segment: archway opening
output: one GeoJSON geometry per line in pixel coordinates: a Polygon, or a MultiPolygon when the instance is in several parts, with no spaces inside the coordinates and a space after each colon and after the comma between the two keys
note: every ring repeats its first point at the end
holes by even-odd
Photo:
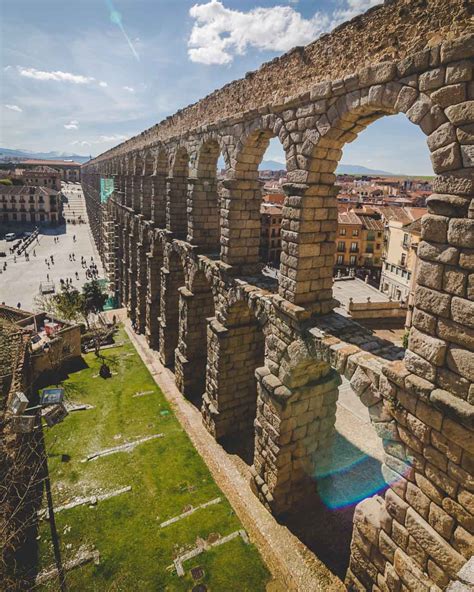
{"type": "Polygon", "coordinates": [[[223,357],[220,361],[222,365],[219,369],[222,375],[219,381],[219,413],[224,413],[228,423],[224,436],[219,439],[227,453],[238,455],[249,467],[253,462],[255,443],[255,428],[254,424],[257,410],[257,383],[255,375],[255,370],[264,364],[265,339],[261,328],[256,318],[246,303],[239,301],[232,305],[227,312],[225,323],[226,332],[224,345],[218,355],[223,357]]]}
{"type": "Polygon", "coordinates": [[[433,175],[424,133],[403,114],[382,117],[363,130],[355,141],[345,146],[342,161],[336,170],[338,221],[334,267],[333,293],[348,314],[368,327],[387,332],[383,335],[401,344],[405,326],[409,326],[410,318],[406,319],[413,298],[414,282],[418,266],[417,247],[421,239],[421,218],[427,212],[426,201],[432,191],[433,175]]]}
{"type": "Polygon", "coordinates": [[[163,264],[163,254],[162,245],[155,235],[150,247],[150,251],[147,255],[147,288],[146,311],[146,336],[149,346],[153,349],[158,349],[159,341],[159,328],[160,306],[161,284],[161,271],[163,264]]]}
{"type": "MultiPolygon", "coordinates": [[[[272,129],[259,129],[250,133],[237,148],[236,161],[233,172],[233,179],[223,186],[230,188],[224,193],[226,206],[223,211],[228,227],[225,237],[228,241],[223,243],[222,256],[227,262],[241,267],[244,272],[256,273],[268,264],[272,265],[274,269],[273,274],[266,274],[275,278],[281,249],[280,230],[284,197],[282,189],[275,180],[278,175],[267,168],[267,162],[264,158],[270,146],[270,154],[275,150],[274,145],[280,143],[272,129]]],[[[284,173],[285,166],[281,164],[281,169],[284,173]]]]}

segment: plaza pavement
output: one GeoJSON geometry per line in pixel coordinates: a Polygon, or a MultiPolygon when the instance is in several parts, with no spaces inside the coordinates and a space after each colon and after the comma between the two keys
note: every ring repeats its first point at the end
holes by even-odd
{"type": "MultiPolygon", "coordinates": [[[[84,224],[71,224],[55,227],[42,226],[37,241],[33,242],[28,251],[30,258],[28,263],[23,255],[16,257],[16,262],[9,250],[13,243],[0,240],[0,250],[7,253],[7,258],[0,258],[0,303],[15,307],[20,304],[22,309],[35,311],[35,299],[38,295],[40,283],[47,283],[47,273],[54,284],[57,292],[60,286],[60,279],[71,278],[73,287],[80,289],[84,283],[91,281],[86,278],[86,269],[81,266],[81,255],[85,257],[88,266],[91,262],[91,256],[98,269],[99,278],[104,277],[101,262],[92,239],[88,223],[84,224]],[[52,254],[54,258],[54,265],[50,263],[50,269],[45,263],[45,258],[49,259],[52,254]],[[76,261],[69,261],[69,254],[74,252],[76,261]],[[7,262],[7,270],[3,271],[4,262],[7,262]],[[54,242],[55,237],[59,237],[59,243],[54,242]],[[76,280],[76,270],[80,278],[76,280]],[[72,239],[75,234],[76,242],[72,239]],[[36,256],[32,255],[35,250],[36,256]]],[[[63,193],[68,197],[74,196],[77,203],[84,200],[79,184],[63,184],[63,193]]],[[[12,231],[12,227],[5,225],[0,225],[0,236],[12,231]]],[[[64,212],[67,218],[67,205],[64,212]]],[[[85,204],[83,209],[85,217],[85,204]]]]}

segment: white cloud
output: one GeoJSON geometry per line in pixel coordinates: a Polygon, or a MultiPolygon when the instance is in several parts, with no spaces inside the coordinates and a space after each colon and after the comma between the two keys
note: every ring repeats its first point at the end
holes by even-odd
{"type": "Polygon", "coordinates": [[[18,105],[10,104],[5,104],[4,107],[9,110],[17,112],[22,112],[23,110],[18,105]]]}
{"type": "Polygon", "coordinates": [[[104,88],[108,87],[108,86],[107,82],[103,81],[100,81],[99,84],[99,86],[104,88]]]}
{"type": "Polygon", "coordinates": [[[128,86],[123,86],[123,89],[131,93],[134,93],[135,91],[136,90],[132,87],[128,86]]]}
{"type": "Polygon", "coordinates": [[[79,129],[79,122],[76,120],[71,120],[69,123],[64,125],[64,128],[70,130],[75,130],[79,129]]]}
{"type": "Polygon", "coordinates": [[[94,77],[90,77],[59,71],[43,71],[32,68],[24,68],[19,66],[18,70],[21,76],[46,81],[61,81],[70,82],[76,84],[89,84],[95,81],[94,77]]]}
{"type": "Polygon", "coordinates": [[[203,4],[196,4],[188,11],[195,20],[188,43],[188,54],[191,61],[207,64],[227,64],[232,62],[234,55],[244,55],[250,46],[259,50],[286,51],[297,45],[305,45],[343,21],[381,2],[381,0],[346,0],[345,7],[330,14],[317,12],[309,19],[305,19],[291,6],[277,6],[270,8],[258,7],[247,12],[226,8],[220,0],[212,0],[203,4]]]}
{"type": "Polygon", "coordinates": [[[8,65],[3,68],[4,71],[8,71],[12,69],[12,66],[10,65],[8,65]]]}
{"type": "Polygon", "coordinates": [[[94,144],[101,144],[114,142],[118,142],[126,140],[130,137],[122,134],[114,134],[112,135],[102,135],[95,139],[92,139],[88,141],[84,140],[80,141],[75,141],[71,142],[71,145],[80,146],[90,146],[94,144]]]}

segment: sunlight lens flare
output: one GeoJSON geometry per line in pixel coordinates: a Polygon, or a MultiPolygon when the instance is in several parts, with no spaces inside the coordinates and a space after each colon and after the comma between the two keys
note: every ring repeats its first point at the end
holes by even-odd
{"type": "Polygon", "coordinates": [[[109,9],[110,13],[110,19],[112,23],[118,26],[124,36],[131,51],[137,61],[141,61],[140,60],[138,53],[133,45],[131,40],[127,34],[123,25],[121,13],[116,10],[113,4],[112,0],[106,0],[106,3],[109,9]]]}
{"type": "MultiPolygon", "coordinates": [[[[337,510],[355,505],[362,500],[377,494],[381,494],[398,479],[387,480],[388,476],[387,471],[383,475],[381,465],[378,460],[362,451],[338,435],[332,447],[323,458],[319,460],[312,477],[316,483],[319,496],[325,506],[331,510],[337,510]]],[[[394,474],[392,470],[389,474],[394,474]]]]}

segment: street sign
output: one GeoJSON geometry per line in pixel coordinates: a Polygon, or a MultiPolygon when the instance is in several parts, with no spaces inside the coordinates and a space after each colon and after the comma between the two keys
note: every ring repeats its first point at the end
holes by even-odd
{"type": "Polygon", "coordinates": [[[64,388],[50,388],[48,389],[43,389],[40,399],[41,406],[44,407],[51,405],[56,405],[63,402],[64,394],[64,388]]]}
{"type": "Polygon", "coordinates": [[[27,407],[29,402],[28,399],[23,392],[15,392],[9,404],[9,409],[12,414],[16,416],[20,415],[24,412],[27,407]]]}

